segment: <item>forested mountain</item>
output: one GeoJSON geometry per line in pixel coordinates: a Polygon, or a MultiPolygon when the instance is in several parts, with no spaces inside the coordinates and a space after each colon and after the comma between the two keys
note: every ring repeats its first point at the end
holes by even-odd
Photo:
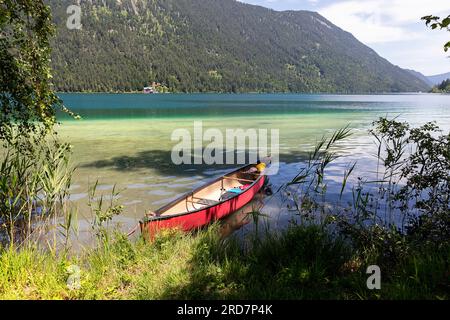
{"type": "Polygon", "coordinates": [[[421,73],[417,71],[409,69],[404,69],[416,77],[420,79],[424,82],[428,84],[429,86],[433,86],[434,85],[433,81],[430,80],[429,77],[428,77],[421,73]]]}
{"type": "Polygon", "coordinates": [[[442,84],[442,82],[448,79],[450,79],[450,72],[448,73],[440,74],[436,75],[428,76],[428,78],[432,83],[434,85],[438,85],[442,84]]]}
{"type": "Polygon", "coordinates": [[[169,87],[172,91],[193,92],[217,91],[222,92],[274,91],[309,92],[338,92],[342,93],[424,91],[429,89],[428,85],[408,72],[388,62],[348,33],[337,27],[317,13],[305,11],[291,11],[279,12],[230,0],[48,0],[52,8],[58,32],[53,47],[54,83],[58,91],[126,91],[141,90],[143,86],[155,81],[169,87]],[[66,26],[68,5],[79,3],[82,8],[82,30],[69,30],[66,26]]]}
{"type": "Polygon", "coordinates": [[[443,81],[438,85],[434,86],[431,91],[431,92],[436,93],[450,93],[450,78],[447,79],[443,81]]]}

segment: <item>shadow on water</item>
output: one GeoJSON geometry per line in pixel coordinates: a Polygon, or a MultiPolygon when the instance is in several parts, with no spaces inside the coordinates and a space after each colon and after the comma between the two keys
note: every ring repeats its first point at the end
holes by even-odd
{"type": "MultiPolygon", "coordinates": [[[[162,175],[173,176],[190,176],[196,173],[204,173],[211,169],[213,175],[215,171],[233,169],[240,165],[232,164],[218,164],[208,165],[204,163],[200,164],[187,164],[177,165],[172,162],[172,151],[168,150],[147,150],[139,152],[135,155],[128,155],[118,156],[111,159],[96,161],[84,164],[79,167],[84,168],[111,169],[119,171],[130,171],[142,169],[153,169],[162,175]]],[[[287,163],[295,163],[307,160],[309,155],[308,152],[296,152],[294,153],[283,153],[279,155],[280,162],[287,163]]],[[[249,151],[245,152],[245,163],[249,163],[249,151]]],[[[238,152],[234,151],[234,160],[238,159],[238,152]]],[[[227,159],[224,155],[221,159],[227,159]]],[[[193,156],[191,163],[194,163],[193,156]]]]}

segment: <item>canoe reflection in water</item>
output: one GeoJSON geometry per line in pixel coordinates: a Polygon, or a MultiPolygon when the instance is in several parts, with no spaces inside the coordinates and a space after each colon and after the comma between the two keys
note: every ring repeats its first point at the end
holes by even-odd
{"type": "Polygon", "coordinates": [[[264,192],[260,191],[254,198],[251,203],[248,204],[241,209],[230,215],[222,220],[220,228],[220,234],[222,238],[227,238],[235,232],[242,229],[245,226],[254,221],[260,210],[263,206],[264,192]]]}

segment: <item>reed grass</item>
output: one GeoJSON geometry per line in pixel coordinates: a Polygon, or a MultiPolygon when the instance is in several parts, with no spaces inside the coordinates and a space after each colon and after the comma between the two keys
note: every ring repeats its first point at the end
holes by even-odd
{"type": "MultiPolygon", "coordinates": [[[[439,184],[432,186],[427,208],[414,192],[397,186],[398,178],[410,178],[418,184],[414,165],[410,169],[408,161],[420,161],[404,151],[411,138],[404,139],[409,127],[381,119],[379,123],[382,135],[374,135],[380,143],[389,145],[379,192],[391,194],[385,198],[385,208],[390,215],[395,210],[396,192],[401,191],[400,205],[412,199],[426,219],[400,228],[388,219],[383,223],[378,223],[378,212],[369,201],[373,194],[364,191],[364,184],[352,188],[353,200],[349,207],[344,208],[337,204],[330,207],[326,200],[327,192],[326,168],[339,156],[334,150],[334,145],[350,135],[348,128],[341,129],[331,137],[320,140],[303,170],[280,190],[285,196],[294,198],[301,224],[293,222],[288,229],[275,233],[268,227],[262,230],[258,227],[265,216],[258,211],[251,212],[256,231],[243,241],[232,236],[225,239],[221,238],[219,222],[197,233],[184,233],[174,230],[160,232],[151,243],[141,238],[134,242],[122,233],[108,228],[108,223],[123,210],[115,199],[118,194],[115,187],[109,200],[96,196],[96,183],[89,190],[89,205],[93,214],[92,231],[96,240],[95,245],[77,253],[69,251],[68,236],[77,214],[66,210],[62,204],[70,181],[65,157],[49,157],[55,161],[53,167],[39,167],[40,189],[48,196],[40,199],[39,204],[50,210],[49,218],[55,218],[58,210],[65,214],[64,222],[59,226],[65,240],[64,249],[57,251],[55,246],[40,247],[30,241],[4,246],[0,252],[0,299],[450,299],[450,247],[448,239],[448,181],[448,137],[432,138],[427,132],[435,130],[434,126],[427,126],[418,131],[408,131],[416,142],[426,142],[425,147],[439,165],[422,168],[431,184],[437,176],[439,184]],[[366,283],[367,279],[366,268],[371,265],[380,265],[382,272],[382,290],[368,290],[366,283]],[[353,221],[346,220],[338,214],[344,210],[351,213],[353,221]],[[438,208],[437,215],[427,214],[428,208],[438,208]]],[[[37,204],[22,195],[23,186],[29,186],[32,179],[25,184],[12,184],[19,187],[8,189],[3,183],[2,204],[18,217],[37,204]],[[10,201],[16,194],[22,201],[10,201]]],[[[340,197],[345,191],[348,179],[357,165],[350,164],[344,175],[340,197]]],[[[15,173],[3,178],[13,181],[26,165],[3,161],[14,166],[15,173]]],[[[407,210],[404,206],[396,209],[401,213],[407,210]]],[[[430,191],[426,184],[420,191],[430,191]]],[[[1,212],[7,217],[8,210],[1,212]]]]}
{"type": "Polygon", "coordinates": [[[373,291],[367,289],[365,269],[368,264],[376,262],[378,254],[368,251],[361,253],[355,252],[345,241],[320,226],[293,226],[280,234],[269,234],[262,240],[243,247],[235,238],[221,239],[218,231],[219,225],[195,234],[186,234],[176,231],[162,232],[151,245],[142,240],[132,241],[120,233],[115,233],[108,243],[87,250],[75,257],[60,256],[31,247],[16,250],[9,248],[0,253],[0,299],[249,299],[448,299],[448,252],[412,252],[383,273],[382,289],[373,291]],[[67,284],[70,275],[70,266],[80,267],[80,288],[72,291],[67,284]]]}
{"type": "MultiPolygon", "coordinates": [[[[72,175],[74,170],[70,163],[71,145],[60,143],[56,136],[49,136],[45,139],[35,135],[21,136],[11,128],[11,139],[3,141],[4,145],[0,152],[0,244],[14,246],[29,241],[33,242],[43,234],[48,232],[49,227],[59,226],[56,221],[60,216],[65,218],[62,224],[67,235],[70,228],[73,214],[67,207],[68,198],[72,175]]],[[[57,232],[55,228],[53,246],[56,246],[57,232]]]]}

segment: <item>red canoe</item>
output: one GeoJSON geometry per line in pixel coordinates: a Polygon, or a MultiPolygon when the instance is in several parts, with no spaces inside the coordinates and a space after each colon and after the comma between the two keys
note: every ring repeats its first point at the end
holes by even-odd
{"type": "Polygon", "coordinates": [[[152,237],[157,230],[171,228],[179,228],[185,231],[189,231],[201,228],[215,221],[223,218],[240,209],[250,202],[261,189],[264,185],[266,179],[265,175],[255,174],[246,172],[254,165],[249,165],[225,175],[212,182],[186,194],[178,199],[148,215],[140,223],[141,231],[143,235],[152,237]]]}

